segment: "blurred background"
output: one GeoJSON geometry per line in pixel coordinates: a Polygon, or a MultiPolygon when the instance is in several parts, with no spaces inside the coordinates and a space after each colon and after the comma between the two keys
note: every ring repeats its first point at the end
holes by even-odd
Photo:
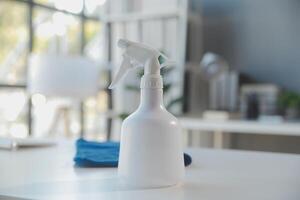
{"type": "Polygon", "coordinates": [[[165,101],[166,107],[180,119],[184,128],[184,144],[190,146],[300,153],[300,61],[299,57],[300,49],[300,0],[163,0],[0,0],[0,137],[19,138],[37,137],[76,138],[83,137],[87,139],[102,141],[109,140],[119,140],[121,122],[126,116],[137,108],[139,101],[139,90],[140,70],[133,70],[118,89],[112,91],[107,88],[121,61],[121,53],[116,44],[119,37],[148,44],[158,49],[178,64],[174,67],[163,70],[165,101]],[[96,79],[88,80],[81,77],[91,77],[97,73],[96,79]]]}

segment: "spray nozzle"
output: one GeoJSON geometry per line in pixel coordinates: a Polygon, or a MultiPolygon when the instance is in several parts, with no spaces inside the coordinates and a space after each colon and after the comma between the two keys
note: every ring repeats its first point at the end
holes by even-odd
{"type": "Polygon", "coordinates": [[[109,87],[109,89],[113,89],[118,83],[127,73],[130,69],[132,69],[136,67],[143,67],[145,68],[144,73],[146,75],[158,75],[160,78],[160,68],[167,66],[174,65],[175,63],[168,60],[167,56],[166,56],[157,50],[153,48],[143,44],[134,42],[124,39],[120,39],[118,42],[118,47],[124,49],[123,58],[123,60],[120,67],[117,72],[112,82],[109,87]],[[158,61],[158,56],[162,56],[162,59],[163,57],[165,61],[164,63],[160,65],[158,61]]]}
{"type": "Polygon", "coordinates": [[[130,69],[134,67],[130,62],[130,59],[127,57],[123,55],[123,60],[119,69],[117,73],[114,78],[109,87],[109,89],[113,89],[118,82],[118,81],[122,79],[122,77],[126,75],[129,70],[130,69]]]}

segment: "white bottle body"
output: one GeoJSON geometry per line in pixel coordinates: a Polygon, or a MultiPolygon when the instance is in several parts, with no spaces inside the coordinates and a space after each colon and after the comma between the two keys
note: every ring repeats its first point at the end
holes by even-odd
{"type": "Polygon", "coordinates": [[[170,186],[180,183],[184,177],[184,164],[182,146],[182,141],[181,128],[176,118],[165,109],[162,103],[162,89],[143,89],[141,96],[141,103],[139,108],[135,112],[125,119],[122,125],[120,154],[119,158],[118,175],[123,183],[139,188],[149,188],[170,186]]]}

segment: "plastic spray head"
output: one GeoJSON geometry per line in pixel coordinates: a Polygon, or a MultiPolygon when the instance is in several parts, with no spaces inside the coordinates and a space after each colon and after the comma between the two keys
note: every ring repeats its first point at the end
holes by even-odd
{"type": "Polygon", "coordinates": [[[121,80],[127,73],[130,70],[137,67],[143,67],[145,68],[144,72],[145,76],[146,74],[155,75],[159,75],[160,77],[160,68],[164,67],[165,66],[175,64],[172,62],[168,61],[168,58],[164,55],[155,49],[143,44],[134,42],[128,40],[122,39],[121,38],[118,42],[118,47],[124,49],[123,58],[123,60],[112,82],[109,87],[109,89],[113,89],[121,80]],[[158,59],[159,56],[161,56],[168,62],[165,62],[161,65],[159,64],[158,59]]]}

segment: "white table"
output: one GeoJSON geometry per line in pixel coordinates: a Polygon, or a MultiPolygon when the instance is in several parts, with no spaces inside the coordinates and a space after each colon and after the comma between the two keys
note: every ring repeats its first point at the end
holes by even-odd
{"type": "Polygon", "coordinates": [[[179,118],[182,126],[185,130],[192,131],[203,131],[212,132],[214,136],[214,147],[219,148],[223,148],[224,138],[224,133],[230,133],[253,134],[270,135],[293,136],[300,136],[300,123],[284,122],[269,122],[257,121],[235,120],[210,120],[199,118],[187,117],[179,118]]]}
{"type": "MultiPolygon", "coordinates": [[[[117,178],[116,169],[108,168],[74,168],[72,158],[74,154],[74,150],[69,143],[53,147],[34,149],[26,149],[13,152],[7,151],[0,151],[0,157],[1,161],[0,170],[0,194],[4,195],[34,199],[103,199],[107,200],[114,199],[126,199],[130,200],[139,199],[149,199],[153,200],[166,199],[190,199],[213,200],[217,199],[228,200],[252,200],[256,199],[269,200],[300,200],[300,155],[269,153],[223,150],[193,149],[186,150],[193,158],[193,162],[191,166],[186,168],[186,178],[183,185],[159,189],[136,190],[120,187],[117,183],[117,178]]],[[[0,196],[1,200],[5,197],[0,196]]]]}

